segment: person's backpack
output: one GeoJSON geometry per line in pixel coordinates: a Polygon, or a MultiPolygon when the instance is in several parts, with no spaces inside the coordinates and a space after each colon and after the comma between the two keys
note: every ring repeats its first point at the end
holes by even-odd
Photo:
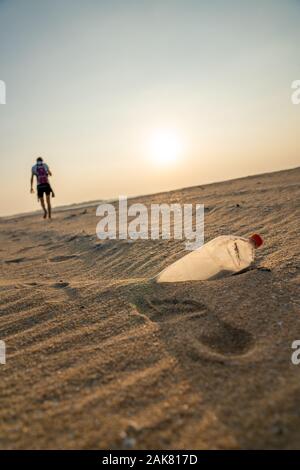
{"type": "Polygon", "coordinates": [[[44,184],[48,183],[48,173],[44,164],[37,164],[36,166],[36,170],[37,180],[38,184],[44,184]]]}

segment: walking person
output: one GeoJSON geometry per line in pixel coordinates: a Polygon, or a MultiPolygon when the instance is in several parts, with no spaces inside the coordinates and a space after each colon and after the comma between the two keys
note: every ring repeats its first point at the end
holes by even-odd
{"type": "Polygon", "coordinates": [[[31,177],[31,193],[35,193],[34,192],[33,186],[34,176],[36,176],[37,182],[37,190],[38,200],[40,201],[42,208],[44,212],[43,217],[45,220],[47,217],[51,220],[51,203],[50,196],[52,193],[52,197],[55,197],[54,193],[50,185],[48,176],[53,176],[47,164],[45,164],[42,157],[38,157],[36,163],[32,168],[31,177]],[[46,199],[47,209],[46,207],[44,197],[44,193],[46,195],[46,199]]]}

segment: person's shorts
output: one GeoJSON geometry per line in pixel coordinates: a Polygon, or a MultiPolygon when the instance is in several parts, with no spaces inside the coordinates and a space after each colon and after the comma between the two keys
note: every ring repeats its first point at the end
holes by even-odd
{"type": "Polygon", "coordinates": [[[50,195],[51,191],[51,187],[49,183],[44,183],[46,184],[41,184],[37,185],[37,189],[38,199],[43,198],[44,194],[49,195],[50,195]]]}

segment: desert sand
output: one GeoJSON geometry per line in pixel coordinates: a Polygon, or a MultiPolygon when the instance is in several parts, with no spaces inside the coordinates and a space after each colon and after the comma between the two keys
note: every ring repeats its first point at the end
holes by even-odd
{"type": "Polygon", "coordinates": [[[125,240],[98,240],[94,231],[98,220],[95,205],[63,211],[55,210],[53,221],[43,221],[40,213],[22,217],[2,218],[0,254],[1,280],[0,340],[5,340],[7,349],[6,365],[0,365],[0,449],[129,449],[215,449],[300,448],[300,366],[291,364],[292,342],[300,338],[299,279],[299,226],[300,168],[136,198],[129,202],[158,203],[205,203],[205,239],[209,240],[219,235],[233,234],[247,236],[256,231],[266,240],[264,246],[258,250],[255,269],[225,279],[173,284],[157,284],[151,279],[164,268],[185,253],[183,241],[141,240],[129,243],[125,240]]]}

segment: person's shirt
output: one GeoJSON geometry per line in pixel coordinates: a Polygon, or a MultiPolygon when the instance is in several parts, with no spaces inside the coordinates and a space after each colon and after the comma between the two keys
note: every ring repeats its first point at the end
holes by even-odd
{"type": "Polygon", "coordinates": [[[47,164],[43,162],[39,163],[36,163],[32,168],[32,174],[36,176],[37,178],[37,184],[44,184],[48,183],[49,168],[47,164]]]}

